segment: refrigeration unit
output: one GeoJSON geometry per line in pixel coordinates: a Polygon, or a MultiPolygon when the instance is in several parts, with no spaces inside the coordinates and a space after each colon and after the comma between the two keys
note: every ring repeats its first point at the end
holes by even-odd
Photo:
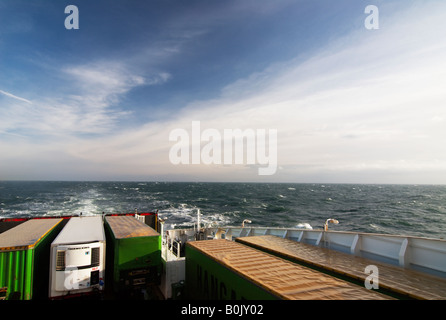
{"type": "Polygon", "coordinates": [[[106,241],[103,224],[103,220],[101,216],[86,216],[82,217],[72,217],[51,245],[50,263],[49,298],[52,299],[77,296],[88,294],[103,293],[104,288],[105,268],[105,249],[106,241]]]}

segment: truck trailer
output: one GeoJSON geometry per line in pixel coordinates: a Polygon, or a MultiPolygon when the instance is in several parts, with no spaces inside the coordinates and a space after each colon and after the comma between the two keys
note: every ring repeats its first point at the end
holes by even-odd
{"type": "Polygon", "coordinates": [[[62,227],[62,219],[37,219],[24,222],[0,234],[0,300],[16,300],[47,299],[48,284],[49,256],[50,245],[62,227]]]}
{"type": "Polygon", "coordinates": [[[107,245],[108,273],[112,273],[112,284],[115,294],[122,294],[128,297],[137,294],[151,286],[159,284],[162,270],[161,251],[161,235],[149,226],[131,216],[107,216],[105,219],[105,227],[107,239],[107,245]]]}
{"type": "Polygon", "coordinates": [[[187,299],[212,300],[312,300],[345,300],[352,299],[359,300],[366,299],[376,300],[389,299],[389,297],[357,285],[328,275],[309,268],[283,259],[236,242],[222,239],[223,240],[212,240],[194,241],[186,243],[186,295],[187,299]]]}
{"type": "Polygon", "coordinates": [[[64,298],[89,294],[102,294],[104,291],[106,243],[102,216],[86,216],[82,217],[72,217],[56,238],[51,244],[50,261],[49,290],[49,299],[64,298]]]}

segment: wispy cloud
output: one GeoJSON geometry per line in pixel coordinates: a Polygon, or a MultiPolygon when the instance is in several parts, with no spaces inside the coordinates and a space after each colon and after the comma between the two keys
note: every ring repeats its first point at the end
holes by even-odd
{"type": "MultiPolygon", "coordinates": [[[[388,18],[388,23],[375,33],[360,30],[350,34],[348,39],[341,39],[343,46],[338,43],[330,44],[307,61],[298,58],[282,63],[272,64],[269,68],[234,82],[222,90],[222,95],[211,100],[191,102],[167,121],[152,124],[114,136],[106,142],[89,141],[88,145],[76,149],[77,156],[93,161],[100,154],[105,154],[110,163],[125,163],[131,159],[132,169],[148,175],[163,172],[192,173],[206,177],[211,167],[174,167],[168,161],[167,156],[170,144],[167,139],[170,131],[175,128],[189,129],[192,120],[200,120],[203,128],[222,130],[226,128],[264,128],[278,129],[279,177],[296,179],[310,177],[334,177],[361,181],[361,177],[374,180],[373,173],[379,172],[384,175],[394,173],[446,171],[445,154],[444,148],[439,147],[446,135],[444,103],[446,97],[442,87],[446,80],[446,63],[444,59],[446,52],[446,36],[440,32],[431,35],[433,25],[443,25],[446,20],[446,11],[434,5],[424,12],[409,10],[388,18]],[[94,146],[101,144],[100,148],[92,152],[94,146]],[[114,150],[122,150],[119,156],[114,150]]],[[[224,179],[229,174],[237,172],[233,178],[242,172],[246,173],[246,168],[231,166],[212,173],[224,179]]],[[[256,179],[253,169],[251,179],[256,179]]]]}
{"type": "Polygon", "coordinates": [[[161,73],[154,74],[147,78],[146,83],[149,85],[158,85],[166,83],[171,77],[171,76],[172,75],[167,72],[159,72],[161,73]]]}
{"type": "Polygon", "coordinates": [[[122,98],[131,90],[136,87],[146,85],[153,85],[167,81],[170,77],[166,72],[147,80],[142,76],[129,72],[125,66],[117,63],[103,62],[95,64],[69,66],[63,68],[60,76],[63,80],[57,90],[45,93],[33,102],[4,91],[0,91],[4,95],[14,99],[18,102],[26,102],[28,105],[5,104],[0,112],[2,119],[3,132],[11,132],[11,130],[32,136],[41,135],[69,136],[79,134],[101,134],[114,129],[114,125],[121,119],[132,113],[119,105],[122,98]]]}
{"type": "Polygon", "coordinates": [[[32,102],[30,100],[20,97],[17,96],[5,91],[1,90],[0,89],[0,93],[10,98],[16,99],[16,100],[28,103],[28,104],[32,104],[32,102]]]}
{"type": "MultiPolygon", "coordinates": [[[[197,179],[234,180],[258,180],[257,171],[243,166],[173,166],[168,159],[169,150],[173,143],[168,140],[170,131],[179,127],[189,130],[192,121],[199,120],[203,129],[261,128],[278,130],[278,173],[270,179],[299,181],[330,180],[353,182],[384,182],[388,175],[415,177],[414,173],[421,174],[417,181],[424,182],[423,178],[438,179],[439,172],[446,172],[446,155],[444,145],[446,113],[444,108],[446,75],[446,35],[443,31],[446,19],[446,3],[430,3],[423,7],[409,7],[384,17],[379,30],[356,30],[313,53],[309,59],[301,57],[271,64],[265,69],[236,80],[222,89],[220,95],[207,100],[189,102],[168,117],[133,128],[114,130],[119,119],[128,114],[118,105],[131,90],[140,86],[162,85],[175,76],[166,71],[139,73],[134,71],[146,56],[142,54],[138,63],[102,61],[83,65],[74,65],[62,67],[62,73],[72,85],[67,96],[59,97],[48,97],[32,103],[43,115],[26,106],[20,106],[21,113],[15,113],[16,128],[29,126],[43,131],[68,132],[63,143],[61,139],[44,148],[30,144],[29,148],[44,159],[43,150],[47,150],[52,157],[62,159],[70,166],[86,165],[84,178],[88,178],[88,173],[95,172],[95,177],[118,178],[116,171],[123,177],[143,178],[160,175],[193,176],[197,179]],[[36,121],[23,123],[19,115],[30,111],[36,121]],[[74,133],[103,133],[87,137],[74,133]]],[[[171,45],[170,55],[180,54],[180,46],[171,45]]],[[[13,154],[17,153],[11,144],[3,143],[2,147],[13,154]]]]}
{"type": "Polygon", "coordinates": [[[93,103],[95,107],[108,106],[119,100],[120,95],[124,94],[133,88],[145,84],[145,79],[141,76],[129,72],[126,67],[118,63],[104,61],[94,64],[80,65],[67,67],[62,70],[71,81],[81,94],[78,96],[84,96],[89,105],[93,103]]]}

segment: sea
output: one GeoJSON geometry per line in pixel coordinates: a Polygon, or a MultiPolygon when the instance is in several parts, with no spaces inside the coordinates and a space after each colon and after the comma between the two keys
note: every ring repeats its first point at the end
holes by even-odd
{"type": "Polygon", "coordinates": [[[330,224],[330,230],[392,234],[436,238],[446,238],[446,185],[403,185],[292,183],[220,183],[180,182],[128,182],[12,181],[0,181],[0,218],[77,215],[98,215],[108,213],[158,212],[159,216],[165,220],[165,229],[193,227],[197,220],[197,213],[200,209],[200,219],[203,225],[222,226],[240,226],[245,219],[251,220],[249,226],[293,228],[303,224],[308,224],[314,229],[322,228],[327,218],[337,219],[340,224],[330,224]]]}

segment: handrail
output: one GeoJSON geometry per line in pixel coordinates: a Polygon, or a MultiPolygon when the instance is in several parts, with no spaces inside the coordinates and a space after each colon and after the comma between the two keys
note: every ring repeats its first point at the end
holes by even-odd
{"type": "Polygon", "coordinates": [[[167,258],[167,251],[176,258],[181,258],[181,242],[176,240],[172,237],[168,237],[165,239],[163,239],[163,248],[162,253],[163,251],[164,258],[167,258]]]}
{"type": "MultiPolygon", "coordinates": [[[[367,258],[374,260],[424,272],[446,278],[446,240],[420,237],[396,235],[338,231],[328,230],[330,231],[291,228],[253,227],[226,227],[222,228],[214,227],[202,229],[206,234],[205,238],[223,238],[234,241],[236,237],[268,235],[272,235],[334,250],[367,258]]],[[[176,229],[174,230],[169,230],[171,236],[178,238],[188,229],[176,229]]]]}

